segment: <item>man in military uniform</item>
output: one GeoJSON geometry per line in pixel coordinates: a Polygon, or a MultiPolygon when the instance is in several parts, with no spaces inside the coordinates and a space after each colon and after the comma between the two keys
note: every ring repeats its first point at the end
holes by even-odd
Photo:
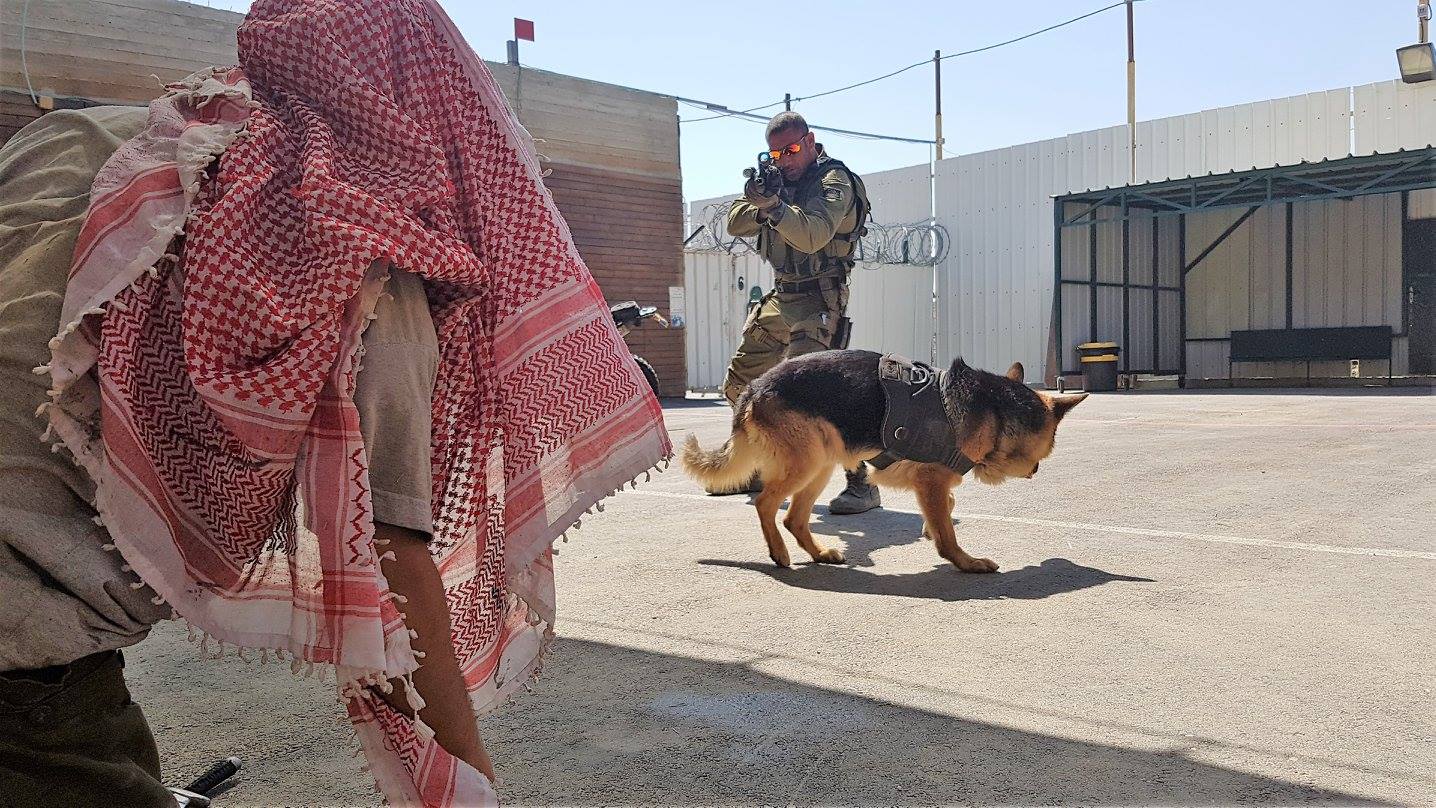
{"type": "MultiPolygon", "coordinates": [[[[853,256],[870,209],[862,180],[838,160],[828,157],[801,115],[784,111],[771,119],[766,132],[769,154],[784,176],[780,193],[761,186],[756,176],[746,183],[744,197],[733,202],[726,221],[729,234],[736,237],[757,236],[757,250],[775,270],[775,288],[752,309],[744,328],[742,340],[728,367],[722,392],[734,404],[748,384],[786,358],[847,346],[848,278],[854,264],[853,256]]],[[[880,506],[879,490],[867,480],[867,468],[863,466],[848,474],[848,487],[829,504],[834,514],[860,513],[880,506]]],[[[754,480],[740,490],[755,491],[761,482],[754,480]]]]}

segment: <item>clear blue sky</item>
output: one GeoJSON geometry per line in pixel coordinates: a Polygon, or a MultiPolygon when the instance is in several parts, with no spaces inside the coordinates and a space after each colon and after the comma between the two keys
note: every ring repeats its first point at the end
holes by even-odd
{"type": "MultiPolygon", "coordinates": [[[[583,3],[553,0],[440,0],[483,58],[502,62],[515,15],[536,21],[536,43],[521,42],[521,61],[528,66],[644,89],[722,103],[735,110],[848,85],[930,57],[936,48],[949,53],[1002,41],[1107,5],[1113,0],[949,0],[945,2],[663,2],[583,3]]],[[[1214,107],[1397,78],[1394,48],[1417,40],[1413,0],[1144,0],[1136,5],[1139,119],[1156,118],[1214,107]]],[[[944,133],[949,154],[985,150],[1125,122],[1125,12],[1119,8],[1026,41],[982,54],[943,62],[944,133]]],[[[933,76],[927,65],[876,84],[795,106],[814,124],[924,138],[932,138],[933,76]]],[[[683,125],[681,144],[685,196],[691,200],[737,192],[742,170],[763,147],[762,124],[722,119],[683,125]]],[[[862,174],[928,161],[928,147],[820,135],[829,151],[862,174]]],[[[680,118],[700,118],[712,113],[679,104],[680,118]]],[[[209,0],[208,5],[246,10],[243,0],[209,0]]]]}

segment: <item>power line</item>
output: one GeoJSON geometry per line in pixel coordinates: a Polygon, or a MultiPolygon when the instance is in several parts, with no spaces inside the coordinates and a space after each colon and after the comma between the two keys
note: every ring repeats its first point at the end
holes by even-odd
{"type": "MultiPolygon", "coordinates": [[[[972,55],[1013,44],[1075,23],[1125,5],[1125,0],[1119,0],[1106,6],[1084,14],[1008,40],[943,56],[943,60],[972,55]]],[[[718,115],[683,120],[679,123],[695,123],[725,117],[743,117],[755,120],[765,120],[750,113],[769,108],[785,103],[785,99],[745,110],[729,110],[725,105],[688,101],[702,108],[719,111],[718,115]]],[[[791,102],[807,101],[843,92],[887,79],[916,68],[931,64],[933,60],[925,59],[894,71],[866,80],[842,87],[806,96],[792,97],[791,102]]],[[[873,136],[910,142],[931,143],[935,141],[904,138],[890,138],[886,136],[873,136]]],[[[1135,0],[1142,3],[1146,0],[1135,0]]]]}
{"type": "MultiPolygon", "coordinates": [[[[930,144],[936,142],[930,139],[921,139],[871,133],[825,126],[809,124],[809,129],[869,139],[894,141],[918,144],[930,144]]],[[[675,97],[678,101],[698,108],[721,111],[720,117],[733,117],[767,123],[769,117],[753,114],[752,110],[728,110],[724,105],[681,97],[675,97]]]]}
{"type": "MultiPolygon", "coordinates": [[[[1115,3],[1071,19],[1012,39],[986,46],[952,54],[942,57],[943,60],[970,55],[1012,44],[1080,21],[1112,9],[1125,6],[1125,0],[1120,0],[1115,3]]],[[[1135,2],[1145,2],[1145,0],[1135,0],[1135,2]]],[[[926,61],[918,64],[926,64],[926,61]]]]}
{"type": "MultiPolygon", "coordinates": [[[[693,123],[755,112],[773,107],[786,102],[784,100],[772,103],[739,111],[728,111],[715,115],[692,119],[683,120],[679,123],[693,123]]],[[[703,102],[694,105],[700,108],[711,109],[721,107],[726,110],[722,105],[710,104],[703,102]]]]}

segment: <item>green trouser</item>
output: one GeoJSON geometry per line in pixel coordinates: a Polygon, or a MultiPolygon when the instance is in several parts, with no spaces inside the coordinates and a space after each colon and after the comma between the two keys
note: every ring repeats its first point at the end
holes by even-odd
{"type": "Polygon", "coordinates": [[[104,805],[146,808],[175,805],[175,799],[160,783],[159,756],[155,741],[138,705],[132,701],[123,676],[123,658],[117,650],[88,656],[66,666],[32,671],[0,672],[0,804],[8,808],[38,808],[42,806],[93,806],[104,805]]]}
{"type": "Polygon", "coordinates": [[[848,288],[844,279],[832,278],[819,281],[820,289],[798,292],[771,291],[753,308],[745,324],[740,345],[729,363],[722,394],[733,404],[750,383],[785,359],[844,346],[833,344],[834,336],[848,303],[848,288]]]}

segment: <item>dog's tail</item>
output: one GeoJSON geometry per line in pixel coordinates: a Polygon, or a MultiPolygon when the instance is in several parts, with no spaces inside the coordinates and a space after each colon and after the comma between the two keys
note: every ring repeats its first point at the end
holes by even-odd
{"type": "Polygon", "coordinates": [[[690,434],[680,454],[681,464],[689,475],[710,488],[725,488],[739,485],[749,480],[759,467],[762,454],[749,436],[740,419],[736,419],[735,428],[729,439],[718,450],[702,450],[696,437],[690,434]]]}

